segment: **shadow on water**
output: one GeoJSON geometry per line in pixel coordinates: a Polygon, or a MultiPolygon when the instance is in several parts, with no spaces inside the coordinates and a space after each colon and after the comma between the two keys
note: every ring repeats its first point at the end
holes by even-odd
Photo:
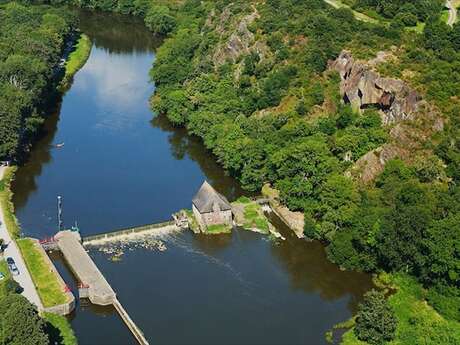
{"type": "Polygon", "coordinates": [[[44,123],[34,144],[31,156],[26,162],[20,166],[15,175],[15,179],[12,184],[13,196],[13,203],[16,208],[22,208],[27,204],[28,196],[33,193],[38,189],[36,182],[36,177],[41,175],[43,167],[51,162],[52,160],[51,150],[53,150],[52,145],[57,131],[62,98],[59,101],[54,108],[50,109],[49,114],[44,122],[44,123]]]}
{"type": "Polygon", "coordinates": [[[350,294],[351,298],[349,302],[349,306],[354,313],[358,303],[365,292],[372,288],[373,284],[368,274],[351,271],[342,271],[339,267],[328,260],[324,246],[318,241],[309,242],[303,239],[298,239],[296,235],[275,214],[270,213],[270,221],[282,234],[287,239],[284,241],[280,241],[278,245],[272,246],[271,251],[283,267],[289,274],[290,285],[293,290],[298,290],[308,293],[319,293],[322,299],[327,300],[335,300],[341,298],[342,296],[350,294]]]}
{"type": "Polygon", "coordinates": [[[151,124],[154,128],[158,128],[168,134],[168,141],[170,145],[171,154],[175,159],[180,160],[187,156],[198,164],[205,175],[209,183],[218,191],[232,201],[243,195],[249,196],[253,194],[242,189],[236,179],[228,175],[226,171],[220,167],[212,153],[204,146],[200,138],[192,135],[188,135],[186,129],[174,127],[165,115],[157,115],[152,119],[151,124]]]}

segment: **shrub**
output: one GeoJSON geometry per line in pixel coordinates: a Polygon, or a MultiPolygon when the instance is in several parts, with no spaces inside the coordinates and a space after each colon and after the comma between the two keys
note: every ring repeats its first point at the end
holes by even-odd
{"type": "Polygon", "coordinates": [[[366,294],[363,301],[359,306],[356,322],[356,326],[354,330],[356,336],[360,339],[374,345],[379,345],[384,343],[393,339],[396,330],[397,320],[392,309],[388,304],[383,293],[375,290],[372,290],[366,294]]]}

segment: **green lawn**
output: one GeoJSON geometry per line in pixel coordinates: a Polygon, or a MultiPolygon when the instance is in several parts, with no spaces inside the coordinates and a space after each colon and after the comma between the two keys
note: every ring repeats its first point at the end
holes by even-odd
{"type": "Polygon", "coordinates": [[[268,233],[269,231],[269,227],[268,222],[262,211],[261,206],[254,202],[244,206],[244,214],[245,222],[243,226],[245,228],[256,228],[263,231],[263,232],[268,233]]]}
{"type": "Polygon", "coordinates": [[[240,224],[242,223],[243,228],[248,229],[257,229],[267,234],[269,233],[269,224],[266,218],[260,205],[250,199],[246,197],[242,196],[236,200],[233,204],[239,209],[243,209],[242,216],[245,220],[239,220],[240,224]]]}
{"type": "Polygon", "coordinates": [[[0,205],[3,211],[5,224],[10,234],[13,238],[18,238],[20,233],[20,228],[18,224],[17,220],[14,214],[14,206],[11,200],[12,194],[10,187],[11,183],[14,178],[14,174],[16,170],[16,167],[8,167],[5,172],[3,178],[0,182],[0,205]]]}
{"type": "Polygon", "coordinates": [[[206,233],[213,234],[231,233],[231,227],[227,225],[223,224],[219,224],[215,225],[211,225],[207,226],[206,231],[206,233]]]}
{"type": "MultiPolygon", "coordinates": [[[[460,323],[455,321],[447,320],[438,313],[426,302],[425,297],[426,292],[420,284],[412,277],[401,274],[381,274],[380,280],[386,288],[390,287],[395,290],[390,296],[388,300],[398,319],[398,323],[395,339],[387,344],[394,345],[412,345],[425,344],[423,345],[440,344],[446,345],[460,344],[460,323]]],[[[342,344],[347,345],[360,345],[367,343],[357,340],[352,329],[344,335],[342,344]]]]}
{"type": "Polygon", "coordinates": [[[69,321],[65,317],[58,315],[50,313],[44,313],[43,317],[52,327],[48,326],[47,332],[50,338],[50,344],[57,343],[63,345],[78,345],[77,339],[71,327],[69,321]]]}
{"type": "Polygon", "coordinates": [[[62,82],[62,86],[68,86],[73,77],[84,65],[89,57],[92,47],[92,43],[89,37],[82,33],[75,46],[75,50],[70,54],[65,65],[65,75],[62,82]]]}
{"type": "Polygon", "coordinates": [[[20,239],[16,241],[20,249],[38,292],[41,300],[45,307],[49,307],[62,304],[67,302],[67,297],[54,272],[51,272],[49,266],[46,262],[41,253],[35,246],[33,241],[29,239],[20,239]]]}

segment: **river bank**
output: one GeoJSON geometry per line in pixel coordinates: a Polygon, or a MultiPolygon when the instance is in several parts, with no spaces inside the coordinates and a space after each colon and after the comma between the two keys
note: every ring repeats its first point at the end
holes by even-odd
{"type": "Polygon", "coordinates": [[[90,55],[92,43],[89,37],[83,33],[80,33],[79,38],[77,39],[73,49],[66,60],[64,66],[65,72],[63,77],[58,87],[62,92],[69,88],[75,74],[83,67],[90,55]]]}
{"type": "Polygon", "coordinates": [[[19,238],[20,234],[20,227],[14,213],[14,207],[11,201],[13,194],[10,188],[13,180],[16,167],[0,167],[0,236],[7,245],[3,253],[3,257],[11,257],[14,259],[19,271],[19,275],[12,276],[17,281],[23,290],[21,294],[34,304],[43,317],[61,334],[49,333],[51,338],[61,340],[63,345],[73,345],[78,343],[67,319],[61,316],[43,312],[48,308],[67,302],[67,296],[54,273],[49,271],[49,267],[41,259],[42,254],[33,246],[28,246],[30,240],[19,238]]]}

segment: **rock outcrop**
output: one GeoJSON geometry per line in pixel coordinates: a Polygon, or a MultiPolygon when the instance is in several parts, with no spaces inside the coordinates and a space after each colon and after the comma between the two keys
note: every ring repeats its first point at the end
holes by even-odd
{"type": "Polygon", "coordinates": [[[216,67],[221,65],[228,60],[236,62],[240,56],[254,52],[258,54],[261,59],[265,57],[269,49],[264,42],[256,41],[253,33],[247,28],[260,16],[257,10],[253,5],[252,9],[252,13],[244,16],[237,22],[228,38],[224,38],[228,33],[224,25],[224,22],[228,24],[232,15],[229,4],[221,14],[219,17],[214,18],[214,21],[217,21],[216,31],[221,35],[221,39],[223,39],[223,43],[219,44],[213,56],[213,62],[216,67]]]}
{"type": "Polygon", "coordinates": [[[340,91],[345,102],[349,102],[355,110],[361,110],[370,107],[374,107],[381,110],[382,117],[384,125],[399,122],[403,120],[412,119],[420,108],[422,100],[418,93],[406,85],[403,81],[390,78],[382,78],[379,74],[372,70],[368,64],[355,61],[349,52],[343,51],[336,60],[330,63],[330,68],[339,72],[341,78],[340,91]]]}
{"type": "Polygon", "coordinates": [[[430,156],[431,152],[425,149],[424,143],[429,139],[433,133],[443,130],[445,120],[435,108],[422,99],[420,95],[403,81],[396,79],[382,77],[372,69],[386,57],[382,53],[368,63],[354,60],[350,52],[343,51],[336,60],[329,63],[329,68],[336,71],[341,75],[340,92],[345,103],[350,103],[355,110],[361,111],[369,107],[379,109],[384,125],[388,127],[390,138],[389,142],[369,152],[357,160],[347,173],[364,183],[368,183],[374,180],[384,169],[385,165],[389,160],[398,158],[410,163],[416,155],[430,156]]]}

